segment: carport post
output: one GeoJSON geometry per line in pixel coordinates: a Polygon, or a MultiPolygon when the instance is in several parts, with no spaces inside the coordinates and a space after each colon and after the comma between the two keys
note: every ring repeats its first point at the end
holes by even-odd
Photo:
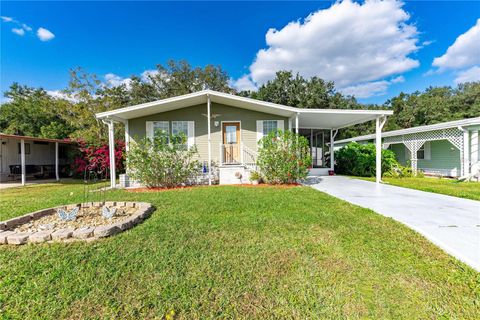
{"type": "Polygon", "coordinates": [[[21,145],[20,143],[21,148],[20,153],[21,151],[21,178],[22,186],[24,186],[26,182],[26,174],[25,155],[25,143],[24,139],[21,139],[21,145]]]}
{"type": "Polygon", "coordinates": [[[114,130],[114,122],[110,119],[107,123],[108,127],[109,145],[109,149],[110,171],[110,176],[111,188],[115,188],[116,186],[115,155],[115,151],[114,130]]]}
{"type": "Polygon", "coordinates": [[[55,142],[55,173],[56,179],[57,181],[61,180],[59,178],[59,146],[58,142],[55,142]]]}
{"type": "MultiPolygon", "coordinates": [[[[208,184],[212,186],[212,170],[211,166],[212,162],[212,158],[211,139],[211,99],[209,94],[207,94],[207,130],[208,150],[208,184]]],[[[222,158],[221,161],[223,160],[222,158]]]]}
{"type": "Polygon", "coordinates": [[[382,118],[377,116],[376,121],[375,141],[376,151],[376,183],[380,183],[382,175],[381,170],[381,155],[382,151],[381,134],[382,129],[386,121],[386,117],[382,118]]]}

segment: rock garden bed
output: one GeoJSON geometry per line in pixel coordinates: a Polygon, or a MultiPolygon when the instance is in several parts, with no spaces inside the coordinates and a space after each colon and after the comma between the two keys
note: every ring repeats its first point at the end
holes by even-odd
{"type": "Polygon", "coordinates": [[[92,240],[113,235],[128,229],[139,223],[148,217],[154,209],[150,203],[134,202],[91,202],[89,203],[76,204],[41,210],[5,221],[0,222],[0,244],[18,244],[58,241],[92,240]]]}

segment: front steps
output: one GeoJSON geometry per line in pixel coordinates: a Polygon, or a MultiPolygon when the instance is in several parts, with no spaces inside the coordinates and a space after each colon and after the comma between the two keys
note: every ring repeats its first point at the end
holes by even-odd
{"type": "Polygon", "coordinates": [[[249,179],[250,175],[250,170],[243,165],[224,165],[219,167],[219,184],[222,185],[246,184],[250,184],[251,183],[249,179]]]}

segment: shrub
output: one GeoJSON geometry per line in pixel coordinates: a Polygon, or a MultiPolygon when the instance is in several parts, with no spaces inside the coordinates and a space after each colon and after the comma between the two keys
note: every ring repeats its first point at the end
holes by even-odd
{"type": "Polygon", "coordinates": [[[261,178],[261,176],[259,172],[257,171],[253,171],[250,173],[249,180],[252,181],[259,181],[261,178]]]}
{"type": "MultiPolygon", "coordinates": [[[[360,144],[353,142],[343,147],[335,152],[335,161],[336,159],[335,171],[341,174],[369,177],[375,176],[376,168],[376,155],[375,144],[360,144]]],[[[391,172],[394,168],[399,167],[399,165],[395,158],[394,152],[390,150],[386,150],[382,149],[381,165],[382,173],[391,172]]]]}
{"type": "Polygon", "coordinates": [[[129,175],[134,179],[139,181],[148,187],[171,187],[192,184],[196,176],[201,169],[201,165],[195,159],[197,155],[197,150],[195,146],[188,148],[185,147],[186,138],[182,136],[171,135],[169,144],[165,135],[152,140],[145,138],[132,145],[127,156],[127,162],[129,170],[129,175]]]}
{"type": "MultiPolygon", "coordinates": [[[[73,157],[74,159],[72,166],[73,171],[76,176],[83,178],[85,171],[93,171],[102,176],[105,177],[109,176],[110,163],[109,148],[108,143],[103,143],[96,145],[92,145],[82,140],[77,140],[78,145],[78,149],[73,157]]],[[[119,140],[115,142],[115,165],[117,174],[124,171],[125,153],[125,143],[119,140]]]]}
{"type": "Polygon", "coordinates": [[[418,169],[415,175],[410,165],[408,164],[407,166],[403,166],[399,165],[393,168],[388,172],[387,172],[383,175],[386,177],[399,178],[416,177],[424,177],[424,173],[418,169]]]}
{"type": "Polygon", "coordinates": [[[309,152],[307,139],[305,137],[295,134],[290,131],[285,131],[279,130],[271,132],[260,140],[259,145],[259,151],[257,164],[263,177],[266,182],[274,184],[284,184],[296,182],[298,179],[302,179],[306,177],[308,173],[308,169],[311,165],[312,160],[309,152]]]}

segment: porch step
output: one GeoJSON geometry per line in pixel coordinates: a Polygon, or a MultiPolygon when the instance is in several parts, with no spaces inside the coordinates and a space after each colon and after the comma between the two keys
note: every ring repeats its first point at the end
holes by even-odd
{"type": "Polygon", "coordinates": [[[219,167],[219,185],[245,184],[249,184],[250,182],[249,178],[250,174],[250,170],[244,165],[238,164],[234,164],[230,165],[223,165],[219,167]]]}

